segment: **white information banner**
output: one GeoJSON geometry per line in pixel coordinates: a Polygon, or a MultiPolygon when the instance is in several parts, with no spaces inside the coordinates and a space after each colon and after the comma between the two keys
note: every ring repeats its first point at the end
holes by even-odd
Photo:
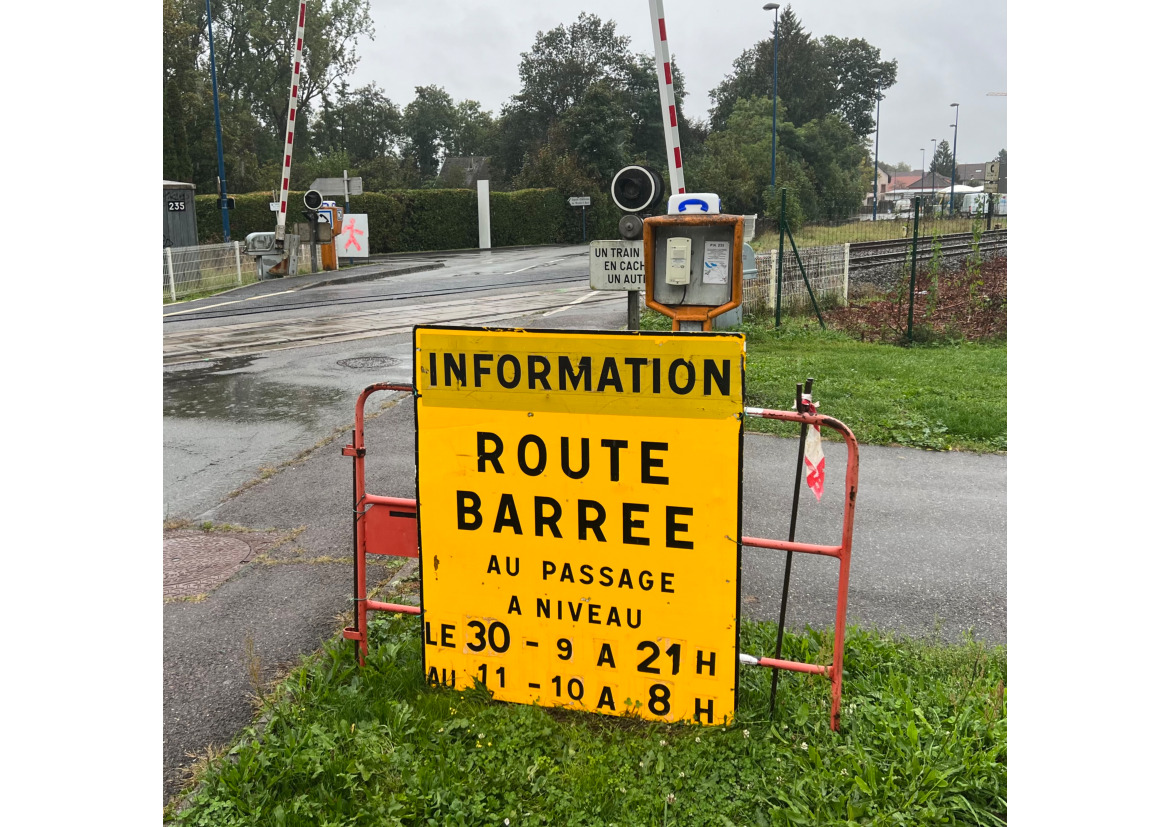
{"type": "Polygon", "coordinates": [[[723,241],[707,241],[705,245],[704,256],[703,282],[709,284],[727,284],[729,275],[730,249],[730,243],[723,241]]]}
{"type": "Polygon", "coordinates": [[[368,257],[369,251],[368,218],[366,214],[348,214],[343,216],[341,233],[334,238],[337,257],[368,257]]]}
{"type": "Polygon", "coordinates": [[[643,250],[643,241],[609,240],[595,240],[590,243],[589,265],[590,285],[593,290],[613,290],[640,291],[645,289],[643,250]]]}

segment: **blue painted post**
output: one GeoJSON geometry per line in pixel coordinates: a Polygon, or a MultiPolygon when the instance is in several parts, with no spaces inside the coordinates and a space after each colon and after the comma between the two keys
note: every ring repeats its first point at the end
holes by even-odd
{"type": "Polygon", "coordinates": [[[224,240],[225,243],[230,241],[230,229],[227,202],[227,197],[220,114],[217,86],[217,79],[212,30],[212,17],[210,0],[207,0],[206,4],[212,84],[218,163],[219,196],[221,209],[224,240]]]}

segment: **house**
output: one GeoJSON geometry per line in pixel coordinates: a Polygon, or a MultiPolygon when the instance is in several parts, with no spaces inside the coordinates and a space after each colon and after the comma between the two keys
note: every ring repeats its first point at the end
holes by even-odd
{"type": "Polygon", "coordinates": [[[440,186],[451,188],[460,188],[475,189],[477,180],[490,179],[490,158],[486,156],[448,156],[445,160],[438,176],[440,186]]]}
{"type": "Polygon", "coordinates": [[[899,179],[899,186],[892,188],[896,190],[921,190],[925,191],[949,189],[951,181],[949,177],[938,172],[932,173],[927,170],[923,175],[920,170],[899,179]]]}
{"type": "MultiPolygon", "coordinates": [[[[890,180],[890,176],[885,170],[878,168],[877,175],[877,185],[878,201],[882,200],[885,193],[889,190],[890,180]]],[[[867,209],[871,210],[873,202],[873,193],[871,189],[867,189],[864,202],[867,209]]]]}

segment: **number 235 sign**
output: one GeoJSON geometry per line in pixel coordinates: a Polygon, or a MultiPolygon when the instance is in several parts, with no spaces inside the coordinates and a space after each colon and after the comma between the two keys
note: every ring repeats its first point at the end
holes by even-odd
{"type": "Polygon", "coordinates": [[[594,333],[421,327],[414,329],[419,521],[423,604],[424,665],[429,683],[463,689],[482,681],[498,700],[676,721],[721,724],[733,718],[737,691],[739,536],[744,344],[739,334],[594,333]]]}

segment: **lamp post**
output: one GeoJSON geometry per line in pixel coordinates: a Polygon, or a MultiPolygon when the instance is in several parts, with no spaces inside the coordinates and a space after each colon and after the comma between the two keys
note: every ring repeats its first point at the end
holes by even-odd
{"type": "Polygon", "coordinates": [[[225,243],[230,241],[230,231],[223,151],[221,125],[212,29],[212,18],[210,0],[206,4],[213,97],[218,163],[218,173],[219,195],[223,230],[225,243]]]}
{"type": "Polygon", "coordinates": [[[876,123],[874,137],[874,173],[873,196],[873,212],[872,217],[874,221],[876,220],[878,195],[878,177],[879,173],[878,158],[879,134],[879,104],[883,96],[878,92],[877,96],[876,119],[876,123]]]}
{"type": "Polygon", "coordinates": [[[777,94],[778,26],[778,11],[780,7],[778,3],[768,3],[761,8],[765,10],[771,10],[775,11],[774,30],[773,61],[773,117],[771,163],[771,187],[774,192],[776,177],[776,148],[777,94]]]}
{"type": "Polygon", "coordinates": [[[950,199],[949,214],[951,218],[953,214],[954,198],[954,190],[956,167],[957,126],[958,122],[958,111],[959,103],[953,103],[949,106],[955,108],[955,123],[952,125],[954,129],[954,144],[952,152],[951,188],[950,199]]]}
{"type": "MultiPolygon", "coordinates": [[[[931,156],[931,206],[933,201],[936,201],[936,147],[937,139],[931,139],[933,152],[931,156]]],[[[931,207],[931,215],[932,213],[932,205],[931,207]]]]}

